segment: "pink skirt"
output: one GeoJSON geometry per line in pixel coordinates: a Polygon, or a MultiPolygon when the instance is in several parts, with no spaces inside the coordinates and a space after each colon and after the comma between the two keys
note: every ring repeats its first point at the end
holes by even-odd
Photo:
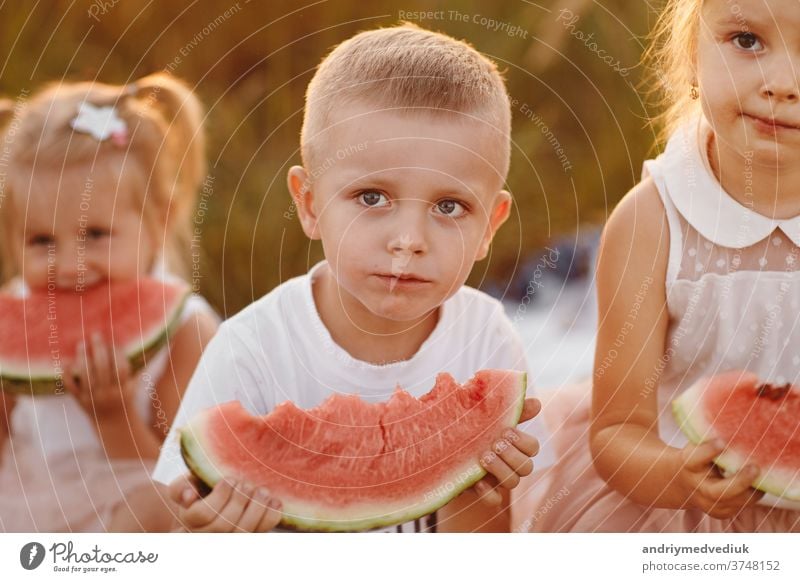
{"type": "Polygon", "coordinates": [[[553,435],[553,443],[558,459],[554,465],[524,478],[518,487],[512,490],[511,519],[512,531],[522,532],[800,532],[800,511],[768,507],[759,505],[746,509],[734,518],[722,520],[711,517],[698,509],[680,510],[646,507],[633,502],[607,485],[593,467],[589,444],[589,429],[591,410],[591,383],[587,382],[563,387],[548,395],[541,395],[544,418],[553,435]]]}
{"type": "Polygon", "coordinates": [[[154,460],[109,460],[102,451],[81,451],[76,454],[69,452],[54,458],[45,458],[40,451],[26,445],[14,444],[7,438],[0,459],[0,532],[107,532],[114,513],[125,501],[126,494],[140,487],[151,483],[149,476],[154,466],[154,460]]]}

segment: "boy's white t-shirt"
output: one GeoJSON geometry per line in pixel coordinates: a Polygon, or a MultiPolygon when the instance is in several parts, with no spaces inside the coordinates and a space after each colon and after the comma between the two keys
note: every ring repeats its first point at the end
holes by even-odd
{"type": "MultiPolygon", "coordinates": [[[[398,384],[417,398],[432,389],[437,374],[446,371],[462,384],[481,369],[514,369],[528,372],[523,345],[499,301],[478,290],[465,286],[443,304],[437,326],[411,359],[383,365],[377,365],[357,360],[336,344],[319,316],[313,297],[312,286],[315,276],[327,263],[323,260],[304,275],[285,282],[222,324],[204,352],[187,389],[154,471],[153,479],[167,484],[187,471],[175,432],[201,410],[236,399],[252,414],[264,415],[283,401],[290,400],[302,409],[314,407],[336,392],[357,394],[367,402],[387,401],[398,384]]],[[[538,418],[525,424],[525,429],[539,439],[542,449],[534,461],[538,469],[551,463],[552,455],[547,446],[549,439],[538,418]]],[[[391,531],[419,531],[420,523],[410,522],[391,531]]]]}

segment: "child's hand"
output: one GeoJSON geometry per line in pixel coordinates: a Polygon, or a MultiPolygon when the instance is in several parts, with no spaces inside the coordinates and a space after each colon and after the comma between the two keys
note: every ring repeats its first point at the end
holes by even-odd
{"type": "MultiPolygon", "coordinates": [[[[498,485],[510,490],[518,485],[521,477],[529,475],[533,470],[533,463],[530,457],[535,456],[539,450],[539,444],[536,438],[518,429],[514,428],[506,431],[501,439],[496,441],[492,451],[488,451],[482,454],[480,459],[481,465],[490,473],[473,486],[475,492],[485,504],[496,507],[502,503],[502,495],[495,489],[498,485]]],[[[541,403],[535,398],[525,399],[523,410],[519,422],[522,423],[535,417],[541,409],[541,403]]]]}
{"type": "Polygon", "coordinates": [[[201,497],[197,480],[189,473],[172,482],[169,487],[170,498],[179,506],[179,520],[184,532],[267,532],[275,528],[281,519],[281,504],[279,500],[270,497],[267,490],[255,487],[245,482],[232,483],[226,480],[220,481],[205,498],[201,497]]]}
{"type": "Polygon", "coordinates": [[[0,390],[0,440],[10,434],[10,424],[12,412],[16,404],[16,395],[6,393],[2,390],[0,390]]]}
{"type": "Polygon", "coordinates": [[[114,352],[106,346],[99,334],[94,334],[89,344],[83,343],[78,345],[74,364],[70,374],[65,374],[63,380],[68,391],[74,395],[86,412],[100,420],[104,417],[118,414],[133,405],[133,388],[129,363],[123,354],[114,352]]]}
{"type": "Polygon", "coordinates": [[[759,472],[758,467],[751,465],[746,466],[732,476],[722,477],[712,462],[724,449],[724,443],[712,441],[698,445],[689,444],[679,452],[678,483],[683,490],[690,506],[698,508],[714,518],[725,519],[734,517],[743,509],[756,503],[765,494],[751,487],[759,472]]]}

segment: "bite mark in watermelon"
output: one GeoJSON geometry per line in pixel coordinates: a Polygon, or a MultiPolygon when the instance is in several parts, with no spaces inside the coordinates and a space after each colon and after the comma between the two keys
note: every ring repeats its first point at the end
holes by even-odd
{"type": "Polygon", "coordinates": [[[268,489],[283,504],[282,526],[307,531],[360,531],[403,523],[432,513],[486,475],[478,459],[508,429],[517,425],[522,411],[526,389],[526,374],[509,370],[482,370],[462,387],[447,373],[438,374],[434,388],[418,400],[399,387],[387,402],[369,404],[354,395],[335,394],[315,408],[303,411],[290,402],[284,402],[265,416],[252,416],[235,400],[204,411],[179,431],[182,455],[191,471],[210,488],[224,478],[241,479],[268,489]]]}
{"type": "Polygon", "coordinates": [[[768,493],[791,500],[800,501],[800,388],[788,384],[779,386],[764,383],[753,373],[733,371],[700,380],[673,401],[673,412],[682,430],[692,442],[697,444],[718,438],[726,443],[725,451],[714,460],[725,472],[735,473],[747,464],[756,464],[761,472],[752,486],[768,493]]]}
{"type": "Polygon", "coordinates": [[[28,394],[53,394],[59,391],[60,379],[75,359],[78,343],[90,341],[93,333],[98,332],[106,344],[111,345],[125,354],[134,370],[141,368],[149,357],[164,345],[180,322],[180,316],[189,293],[188,285],[180,281],[170,282],[147,278],[136,280],[95,285],[80,292],[56,289],[32,292],[24,297],[4,293],[0,295],[0,381],[3,391],[28,394]]]}

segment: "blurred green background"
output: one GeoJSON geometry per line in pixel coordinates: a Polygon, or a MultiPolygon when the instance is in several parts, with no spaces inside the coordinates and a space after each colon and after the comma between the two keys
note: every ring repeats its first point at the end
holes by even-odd
{"type": "Polygon", "coordinates": [[[299,162],[298,141],[305,88],[318,62],[332,47],[360,30],[394,24],[403,19],[468,40],[480,51],[497,61],[505,73],[514,107],[513,158],[508,184],[517,204],[510,220],[497,235],[491,256],[475,268],[469,283],[502,294],[514,280],[526,277],[520,266],[555,239],[577,241],[584,232],[602,224],[621,196],[639,179],[642,161],[654,154],[654,135],[647,125],[647,110],[641,98],[641,55],[655,15],[648,3],[625,0],[490,1],[355,1],[279,2],[208,0],[189,2],[115,0],[52,1],[0,3],[0,93],[12,99],[23,90],[34,90],[45,81],[97,79],[108,83],[124,83],[154,71],[167,70],[193,85],[207,108],[208,156],[213,185],[202,227],[200,291],[227,317],[285,280],[305,272],[321,255],[321,247],[306,240],[293,213],[285,183],[286,168],[299,162]],[[419,17],[417,11],[436,12],[419,17]]]}

